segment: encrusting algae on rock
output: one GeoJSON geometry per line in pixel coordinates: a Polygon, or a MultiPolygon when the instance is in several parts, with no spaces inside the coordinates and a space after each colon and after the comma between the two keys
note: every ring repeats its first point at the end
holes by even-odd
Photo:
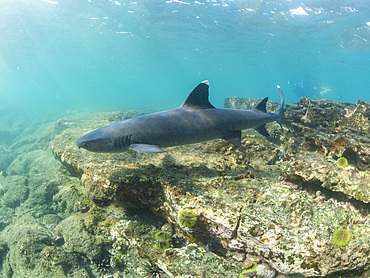
{"type": "MultiPolygon", "coordinates": [[[[151,156],[133,153],[109,154],[93,154],[76,148],[71,140],[97,127],[133,115],[108,113],[84,122],[81,118],[60,120],[61,134],[53,141],[53,153],[71,173],[81,177],[86,194],[93,204],[107,215],[112,215],[110,211],[121,211],[116,223],[106,228],[112,233],[113,246],[119,242],[127,241],[127,251],[121,256],[131,277],[140,277],[130,266],[151,262],[146,269],[163,276],[176,277],[187,275],[210,277],[239,277],[251,255],[258,264],[255,274],[268,273],[273,278],[277,272],[288,275],[323,276],[340,271],[365,271],[369,268],[370,256],[370,231],[368,215],[369,190],[370,150],[367,137],[369,105],[361,102],[356,106],[321,100],[302,99],[297,105],[286,105],[284,131],[275,123],[266,127],[273,138],[267,140],[252,130],[246,132],[241,147],[237,148],[221,140],[166,149],[169,153],[151,156]],[[159,228],[167,224],[172,228],[170,234],[184,237],[188,240],[176,246],[171,241],[163,240],[166,250],[159,252],[153,246],[153,239],[162,242],[162,236],[155,236],[159,228]],[[333,241],[333,233],[340,227],[346,227],[350,240],[344,248],[338,248],[333,241]],[[365,120],[362,131],[357,131],[352,128],[351,118],[365,120]],[[350,165],[345,168],[337,167],[336,158],[344,156],[350,165]],[[348,114],[345,109],[356,111],[348,114]]],[[[234,103],[241,103],[245,100],[235,99],[234,103]]],[[[345,239],[347,235],[343,234],[339,237],[345,239]]]]}

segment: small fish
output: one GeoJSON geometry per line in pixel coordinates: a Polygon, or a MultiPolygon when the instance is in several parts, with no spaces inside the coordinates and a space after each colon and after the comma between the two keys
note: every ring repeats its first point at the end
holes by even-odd
{"type": "Polygon", "coordinates": [[[277,121],[281,126],[281,119],[284,103],[284,98],[282,90],[277,86],[281,100],[281,104],[279,108],[276,112],[266,113],[266,107],[267,97],[264,99],[252,109],[247,110],[235,109],[223,109],[215,108],[209,101],[209,82],[206,80],[199,84],[189,95],[186,100],[179,108],[145,115],[114,123],[91,132],[77,140],[75,144],[79,147],[94,152],[100,152],[109,153],[122,152],[128,150],[132,150],[142,153],[157,153],[166,152],[161,148],[201,142],[217,138],[221,138],[226,140],[236,146],[241,146],[241,130],[252,128],[256,129],[260,133],[265,136],[269,136],[265,128],[265,124],[270,122],[277,121]]]}
{"type": "Polygon", "coordinates": [[[226,256],[227,251],[220,242],[216,241],[211,241],[206,245],[205,250],[219,255],[222,256],[226,256]]]}

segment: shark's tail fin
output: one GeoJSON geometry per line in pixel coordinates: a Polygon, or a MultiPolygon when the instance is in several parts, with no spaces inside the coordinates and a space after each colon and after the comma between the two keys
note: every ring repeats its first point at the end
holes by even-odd
{"type": "Polygon", "coordinates": [[[284,103],[284,96],[282,91],[279,85],[277,85],[277,87],[279,91],[279,95],[281,99],[281,104],[278,110],[275,112],[278,116],[277,122],[278,122],[282,129],[281,117],[282,118],[284,103]]]}
{"type": "MultiPolygon", "coordinates": [[[[284,102],[284,96],[282,91],[279,85],[277,85],[277,87],[279,91],[279,95],[281,98],[281,104],[277,111],[275,112],[269,113],[270,115],[274,115],[274,119],[277,115],[276,121],[278,122],[282,129],[283,129],[281,121],[283,112],[284,102]]],[[[264,99],[253,108],[263,112],[266,113],[266,103],[268,99],[267,97],[264,99]]],[[[255,128],[258,132],[264,136],[269,137],[269,135],[265,128],[265,124],[262,125],[255,128]]]]}

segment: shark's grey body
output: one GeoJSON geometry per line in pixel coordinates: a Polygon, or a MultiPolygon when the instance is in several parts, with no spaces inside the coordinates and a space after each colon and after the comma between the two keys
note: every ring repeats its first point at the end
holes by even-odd
{"type": "Polygon", "coordinates": [[[267,98],[263,99],[255,108],[249,110],[231,109],[217,109],[210,104],[208,98],[208,94],[209,85],[208,81],[204,81],[195,88],[181,107],[175,109],[154,113],[133,118],[112,124],[96,130],[82,137],[76,141],[76,145],[80,148],[95,152],[122,152],[129,149],[144,153],[154,153],[165,152],[160,148],[195,143],[217,138],[222,138],[237,146],[241,146],[241,130],[250,128],[254,128],[262,134],[268,136],[264,126],[267,123],[275,121],[280,122],[284,101],[283,93],[278,85],[281,101],[281,105],[277,111],[272,113],[266,113],[266,106],[267,98]]]}

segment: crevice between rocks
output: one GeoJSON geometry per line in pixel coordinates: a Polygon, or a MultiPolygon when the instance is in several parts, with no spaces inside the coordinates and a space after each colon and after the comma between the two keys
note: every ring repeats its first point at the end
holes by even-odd
{"type": "Polygon", "coordinates": [[[305,190],[313,194],[319,191],[324,195],[326,199],[332,198],[340,202],[348,202],[350,203],[363,214],[369,214],[370,210],[370,204],[361,201],[350,197],[344,193],[336,191],[334,191],[322,186],[323,182],[316,180],[308,181],[304,180],[301,176],[297,175],[292,175],[285,179],[287,182],[291,182],[299,186],[300,190],[305,190]]]}

